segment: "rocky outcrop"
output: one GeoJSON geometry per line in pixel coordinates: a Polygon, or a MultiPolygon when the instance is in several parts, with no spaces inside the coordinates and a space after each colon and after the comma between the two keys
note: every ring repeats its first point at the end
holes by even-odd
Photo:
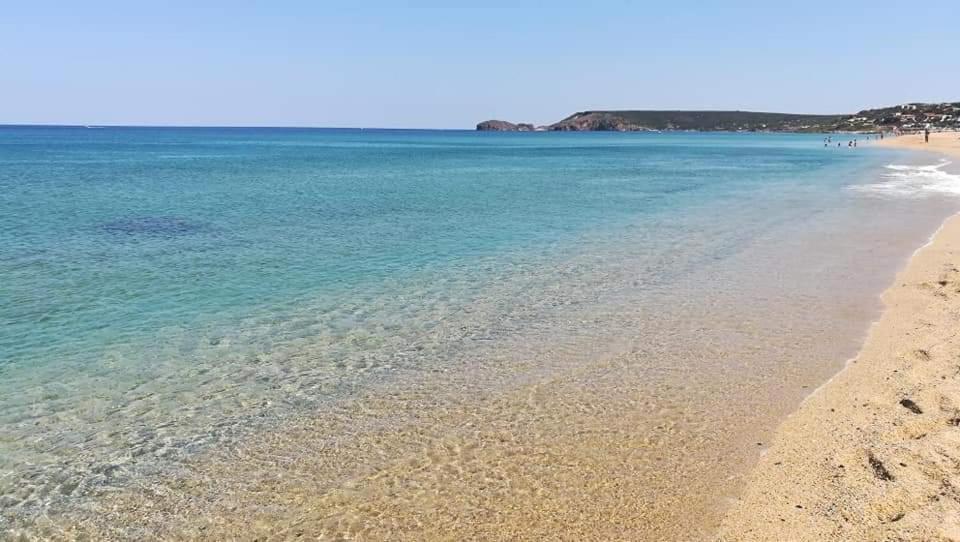
{"type": "Polygon", "coordinates": [[[622,117],[608,112],[586,112],[575,114],[548,127],[553,131],[640,131],[648,129],[646,128],[629,122],[622,117]]]}
{"type": "Polygon", "coordinates": [[[535,127],[531,124],[525,123],[516,123],[518,124],[500,120],[487,120],[477,124],[476,130],[481,131],[534,131],[535,127]]]}

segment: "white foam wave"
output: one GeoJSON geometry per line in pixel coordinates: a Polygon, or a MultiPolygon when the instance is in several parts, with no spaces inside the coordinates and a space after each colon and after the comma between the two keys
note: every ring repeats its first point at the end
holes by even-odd
{"type": "Polygon", "coordinates": [[[874,195],[897,197],[921,197],[933,194],[948,194],[960,196],[960,175],[948,173],[943,169],[952,162],[942,159],[938,164],[916,166],[891,164],[884,167],[887,171],[882,175],[882,181],[875,183],[849,186],[851,190],[874,195]]]}

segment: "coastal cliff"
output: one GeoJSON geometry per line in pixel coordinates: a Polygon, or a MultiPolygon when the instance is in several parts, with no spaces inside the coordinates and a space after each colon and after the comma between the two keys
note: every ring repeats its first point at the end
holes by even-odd
{"type": "MultiPolygon", "coordinates": [[[[930,104],[914,103],[883,108],[863,110],[854,114],[820,115],[741,111],[657,111],[653,110],[585,111],[575,113],[557,122],[537,129],[555,131],[756,131],[779,132],[874,132],[882,130],[918,130],[928,127],[935,130],[960,130],[960,102],[930,104]]],[[[477,124],[477,130],[504,131],[534,131],[531,124],[518,124],[497,120],[491,120],[477,124]]]]}

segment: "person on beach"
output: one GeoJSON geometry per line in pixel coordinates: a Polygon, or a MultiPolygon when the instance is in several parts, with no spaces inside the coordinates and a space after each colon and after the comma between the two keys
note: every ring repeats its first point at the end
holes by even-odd
{"type": "Polygon", "coordinates": [[[924,142],[927,143],[929,142],[929,138],[930,132],[929,128],[925,128],[924,133],[924,142]]]}

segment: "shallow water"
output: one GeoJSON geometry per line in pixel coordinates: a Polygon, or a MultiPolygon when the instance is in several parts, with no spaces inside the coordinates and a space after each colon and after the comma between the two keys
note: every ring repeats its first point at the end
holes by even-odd
{"type": "Polygon", "coordinates": [[[227,530],[243,518],[259,517],[267,532],[321,510],[311,529],[333,536],[403,537],[448,536],[506,537],[566,531],[607,539],[626,529],[651,536],[709,530],[759,437],[854,352],[895,270],[958,204],[948,195],[955,178],[935,158],[878,148],[823,149],[818,136],[723,134],[537,134],[269,129],[0,128],[0,376],[0,505],[11,528],[43,529],[71,523],[123,536],[188,534],[204,521],[169,522],[169,517],[196,515],[227,530]],[[214,481],[217,488],[186,491],[194,480],[214,481]]]}

